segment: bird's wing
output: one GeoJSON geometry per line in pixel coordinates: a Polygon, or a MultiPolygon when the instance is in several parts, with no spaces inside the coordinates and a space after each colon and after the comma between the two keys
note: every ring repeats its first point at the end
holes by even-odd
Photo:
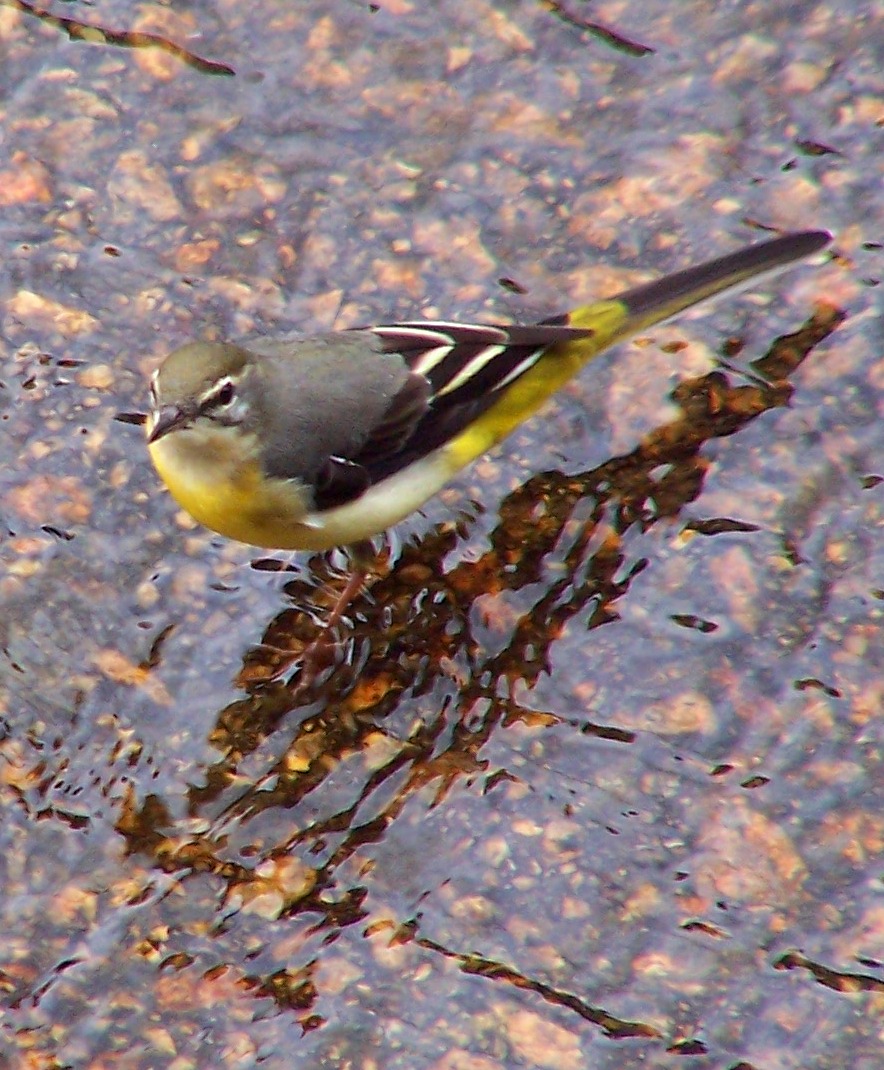
{"type": "Polygon", "coordinates": [[[450,441],[500,397],[500,393],[526,373],[550,346],[590,335],[592,330],[567,327],[565,319],[528,326],[492,326],[431,321],[405,322],[359,329],[359,333],[372,335],[381,352],[400,356],[409,371],[380,418],[368,429],[358,448],[344,455],[329,453],[320,464],[313,481],[315,505],[323,510],[353,501],[372,486],[450,441]]]}
{"type": "Polygon", "coordinates": [[[450,441],[500,397],[500,393],[529,371],[551,346],[591,335],[590,329],[569,327],[564,317],[528,326],[495,326],[434,321],[418,321],[375,326],[369,330],[381,341],[384,351],[399,353],[412,373],[402,389],[393,399],[381,423],[375,429],[354,461],[366,466],[373,484],[450,441]]]}

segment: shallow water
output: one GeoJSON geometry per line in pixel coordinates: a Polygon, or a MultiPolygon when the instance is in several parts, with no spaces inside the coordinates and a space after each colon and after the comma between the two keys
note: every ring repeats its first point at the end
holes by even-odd
{"type": "Polygon", "coordinates": [[[535,4],[272,3],[62,7],[64,17],[161,37],[236,74],[216,78],[172,49],[77,41],[14,5],[0,5],[0,310],[2,314],[0,680],[3,877],[0,1048],[11,1066],[363,1066],[444,1068],[682,1066],[816,1068],[877,1066],[884,953],[882,910],[882,367],[877,280],[881,278],[880,95],[872,7],[815,5],[643,5],[640,25],[628,8],[593,6],[591,17],[656,51],[630,56],[573,24],[584,7],[535,4]],[[420,316],[533,318],[760,237],[746,221],[779,228],[829,227],[837,253],[620,348],[380,545],[376,577],[353,607],[333,664],[308,693],[286,655],[312,639],[347,566],[343,556],[272,558],[194,528],[156,483],[138,430],[115,417],[145,407],[148,372],[182,340],[420,316]]]}

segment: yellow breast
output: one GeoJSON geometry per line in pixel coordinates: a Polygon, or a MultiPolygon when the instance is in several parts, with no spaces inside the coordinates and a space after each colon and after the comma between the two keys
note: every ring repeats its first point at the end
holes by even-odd
{"type": "Polygon", "coordinates": [[[305,492],[294,481],[267,480],[261,471],[254,437],[230,428],[189,427],[164,436],[148,446],[153,464],[177,503],[200,523],[229,538],[267,548],[297,549],[305,545],[301,531],[307,511],[305,492]]]}
{"type": "Polygon", "coordinates": [[[461,463],[444,447],[382,481],[357,498],[320,514],[309,510],[309,493],[294,481],[267,478],[260,467],[256,438],[233,428],[192,426],[166,434],[148,446],[154,466],[177,503],[199,522],[229,538],[265,548],[318,551],[362,541],[394,525],[415,510],[446,483],[461,463]]]}

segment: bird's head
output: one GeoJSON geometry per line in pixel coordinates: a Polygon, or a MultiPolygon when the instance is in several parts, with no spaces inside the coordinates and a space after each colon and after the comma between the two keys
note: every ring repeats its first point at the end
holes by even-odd
{"type": "Polygon", "coordinates": [[[208,430],[242,426],[249,413],[248,380],[254,358],[248,351],[234,345],[223,343],[197,342],[188,344],[172,352],[152,376],[150,388],[150,409],[146,423],[147,440],[151,445],[168,435],[185,430],[202,428],[208,430]]]}

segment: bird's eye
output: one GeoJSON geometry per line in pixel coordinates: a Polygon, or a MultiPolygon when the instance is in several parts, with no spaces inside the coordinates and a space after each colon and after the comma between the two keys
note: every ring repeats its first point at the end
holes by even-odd
{"type": "Polygon", "coordinates": [[[237,396],[236,390],[237,384],[232,378],[223,377],[211,386],[197,402],[198,409],[200,414],[222,423],[232,420],[235,416],[234,407],[237,396]]]}

